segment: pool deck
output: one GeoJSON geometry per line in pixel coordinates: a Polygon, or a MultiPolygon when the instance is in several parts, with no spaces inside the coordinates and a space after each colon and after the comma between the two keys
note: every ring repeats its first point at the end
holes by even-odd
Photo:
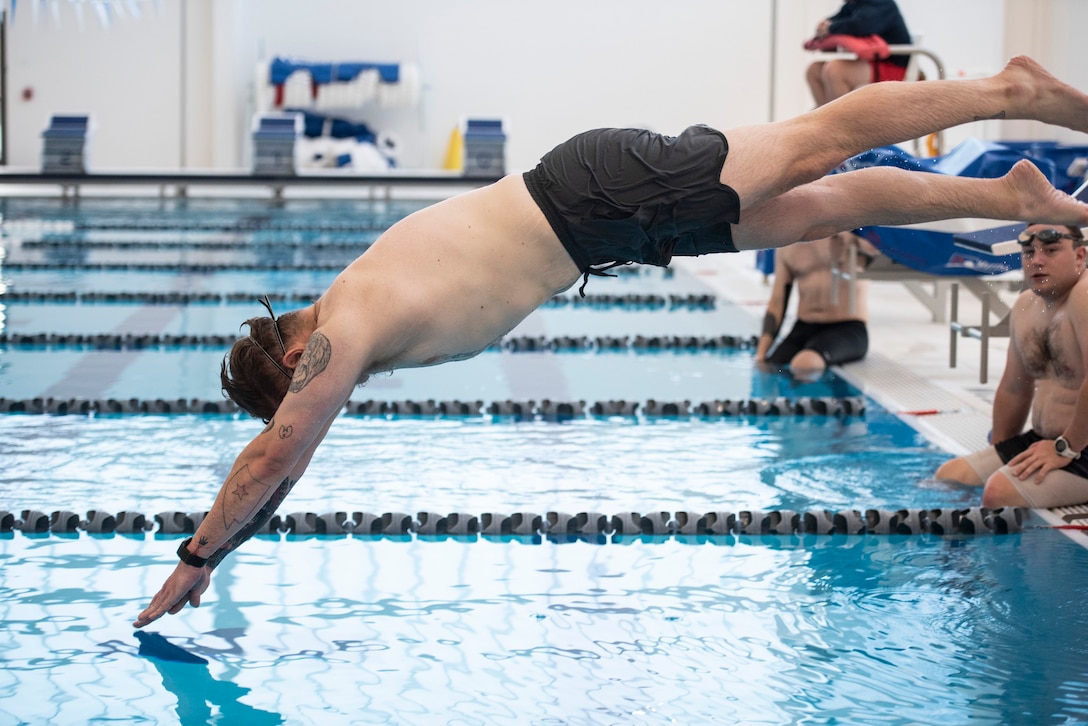
{"type": "MultiPolygon", "coordinates": [[[[991,405],[1008,350],[1008,338],[991,338],[989,345],[989,367],[987,383],[980,383],[981,342],[975,338],[959,337],[956,368],[950,367],[950,327],[947,319],[934,322],[932,312],[898,281],[871,280],[868,295],[870,348],[865,360],[837,368],[839,373],[886,409],[897,414],[936,445],[956,456],[984,447],[991,427],[991,405]]],[[[721,298],[730,300],[761,320],[772,287],[755,265],[755,252],[744,252],[734,255],[674,259],[673,265],[689,271],[710,285],[721,298]]],[[[1035,510],[1049,525],[1088,524],[1088,506],[1035,510]]],[[[977,296],[959,294],[959,320],[973,324],[981,320],[981,304],[977,296]]],[[[1001,300],[1010,304],[1017,295],[1004,283],[991,286],[1001,300]]],[[[1066,530],[1073,539],[1088,547],[1088,531],[1066,530]]]]}

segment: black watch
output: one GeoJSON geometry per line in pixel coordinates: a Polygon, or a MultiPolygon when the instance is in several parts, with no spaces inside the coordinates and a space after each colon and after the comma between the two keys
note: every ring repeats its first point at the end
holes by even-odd
{"type": "Polygon", "coordinates": [[[1072,448],[1067,440],[1062,436],[1058,436],[1055,441],[1055,451],[1061,456],[1071,460],[1079,459],[1080,453],[1072,448]]]}
{"type": "Polygon", "coordinates": [[[182,542],[177,550],[177,554],[182,563],[193,567],[202,568],[207,564],[208,558],[200,557],[189,552],[188,545],[192,540],[192,536],[182,542]]]}

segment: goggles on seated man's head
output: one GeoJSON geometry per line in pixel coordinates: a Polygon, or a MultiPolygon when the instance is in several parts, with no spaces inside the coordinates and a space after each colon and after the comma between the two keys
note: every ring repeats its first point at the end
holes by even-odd
{"type": "Polygon", "coordinates": [[[1041,243],[1046,244],[1054,243],[1062,239],[1069,239],[1077,241],[1083,241],[1083,236],[1075,235],[1053,228],[1049,228],[1031,232],[1024,231],[1020,233],[1017,239],[1021,245],[1029,245],[1034,239],[1038,239],[1041,243]]]}

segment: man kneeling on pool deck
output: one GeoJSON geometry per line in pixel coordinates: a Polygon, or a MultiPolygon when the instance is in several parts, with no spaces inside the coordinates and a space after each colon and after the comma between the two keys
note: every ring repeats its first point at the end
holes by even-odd
{"type": "Polygon", "coordinates": [[[862,359],[868,351],[867,308],[867,281],[856,281],[856,298],[851,306],[848,280],[835,278],[834,270],[845,268],[848,248],[852,245],[858,248],[859,269],[879,253],[865,238],[844,232],[823,239],[786,246],[775,252],[774,282],[755,356],[756,364],[769,369],[787,369],[796,379],[813,380],[820,377],[829,365],[839,365],[862,359]],[[771,350],[786,315],[792,290],[795,284],[798,291],[797,318],[789,334],[771,350]],[[838,285],[837,299],[832,295],[838,285]]]}
{"type": "Polygon", "coordinates": [[[675,138],[637,130],[596,130],[578,136],[545,155],[534,170],[429,206],[396,223],[342,272],[314,304],[280,317],[247,320],[250,334],[235,343],[223,368],[224,391],[245,410],[268,424],[241,453],[195,535],[178,549],[181,561],[134,624],[139,627],[200,601],[215,564],[262,525],[299,478],[354,389],[374,373],[468,358],[487,348],[555,294],[609,266],[630,262],[667,265],[672,257],[772,247],[868,225],[903,224],[950,218],[1047,219],[1070,225],[1088,225],[1088,207],[1057,191],[1033,165],[1021,161],[1002,179],[960,178],[881,167],[827,176],[840,162],[864,150],[916,138],[953,125],[980,119],[1029,118],[1088,132],[1088,95],[1059,81],[1030,59],[1020,57],[991,78],[866,86],[794,119],[722,132],[693,126],[675,138]]]}
{"type": "Polygon", "coordinates": [[[1033,223],[1020,236],[1024,277],[1029,288],[1020,294],[1010,312],[1010,341],[1005,369],[994,396],[991,437],[995,444],[972,454],[945,462],[938,470],[935,477],[971,485],[985,485],[982,503],[986,507],[1019,506],[1043,508],[1080,504],[1088,501],[1088,393],[1084,368],[1088,357],[1088,275],[1084,275],[1087,250],[1081,228],[1033,223]],[[1030,411],[1032,428],[1023,432],[1030,411]]]}

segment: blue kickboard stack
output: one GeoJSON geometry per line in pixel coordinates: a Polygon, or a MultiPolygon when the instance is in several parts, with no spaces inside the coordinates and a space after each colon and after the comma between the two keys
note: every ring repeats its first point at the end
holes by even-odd
{"type": "Polygon", "coordinates": [[[43,142],[42,153],[42,174],[82,174],[87,172],[86,156],[88,139],[90,128],[90,116],[83,114],[60,114],[51,116],[49,125],[42,133],[43,142]]]}
{"type": "Polygon", "coordinates": [[[300,113],[279,113],[277,114],[264,114],[257,117],[252,134],[253,146],[253,173],[264,175],[294,175],[296,171],[295,156],[296,139],[303,133],[303,119],[300,113]]]}
{"type": "Polygon", "coordinates": [[[463,175],[467,177],[480,177],[495,178],[503,176],[505,172],[505,147],[506,137],[502,119],[470,119],[466,123],[464,137],[464,154],[463,175]]]}

